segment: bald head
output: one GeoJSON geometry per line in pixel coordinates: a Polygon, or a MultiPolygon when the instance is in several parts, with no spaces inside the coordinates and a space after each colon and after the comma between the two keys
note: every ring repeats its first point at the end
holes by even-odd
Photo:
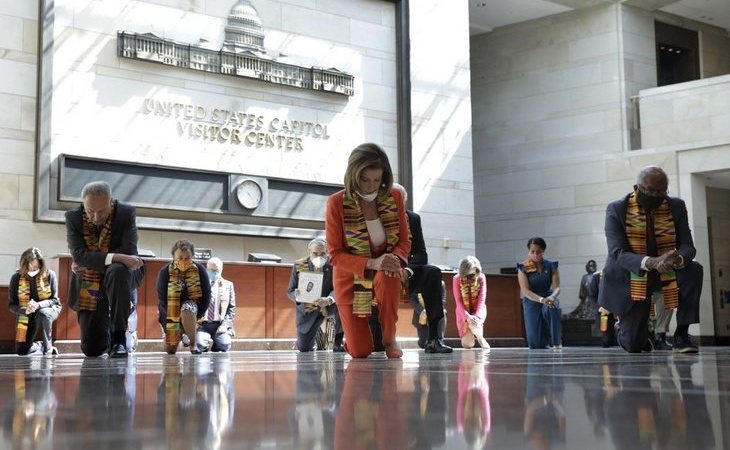
{"type": "Polygon", "coordinates": [[[662,168],[655,166],[648,166],[643,168],[642,168],[637,176],[636,184],[640,191],[649,196],[654,197],[662,197],[666,196],[668,189],[668,177],[662,168]]]}

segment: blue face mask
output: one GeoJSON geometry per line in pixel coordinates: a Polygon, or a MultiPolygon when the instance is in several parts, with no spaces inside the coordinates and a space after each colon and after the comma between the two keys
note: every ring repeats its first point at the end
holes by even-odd
{"type": "Polygon", "coordinates": [[[207,270],[208,275],[211,281],[216,281],[219,276],[219,272],[214,270],[207,270]]]}

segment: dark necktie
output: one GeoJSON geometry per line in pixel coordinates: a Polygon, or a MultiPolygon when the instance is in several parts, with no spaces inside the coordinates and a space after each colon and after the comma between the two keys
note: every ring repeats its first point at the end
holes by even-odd
{"type": "MultiPolygon", "coordinates": [[[[646,217],[647,250],[647,255],[653,257],[658,256],[658,252],[654,224],[654,216],[652,212],[647,212],[646,217]]],[[[655,290],[658,290],[661,286],[659,273],[653,269],[648,272],[648,278],[647,293],[648,295],[655,290]]]]}
{"type": "MultiPolygon", "coordinates": [[[[220,296],[220,289],[223,287],[219,284],[217,289],[213,286],[211,298],[208,308],[206,312],[206,320],[210,322],[216,321],[216,310],[218,306],[218,300],[220,296]]],[[[215,284],[218,282],[214,282],[214,286],[215,284]]]]}

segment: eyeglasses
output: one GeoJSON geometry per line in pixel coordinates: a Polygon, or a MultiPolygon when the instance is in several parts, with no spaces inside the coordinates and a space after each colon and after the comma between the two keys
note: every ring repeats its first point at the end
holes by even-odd
{"type": "Polygon", "coordinates": [[[467,274],[466,277],[469,280],[474,280],[477,276],[477,274],[475,273],[470,273],[472,274],[467,274]]]}

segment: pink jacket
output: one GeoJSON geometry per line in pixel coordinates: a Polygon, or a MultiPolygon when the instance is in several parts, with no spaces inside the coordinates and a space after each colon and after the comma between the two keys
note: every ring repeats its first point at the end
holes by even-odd
{"type": "MultiPolygon", "coordinates": [[[[456,324],[460,336],[463,336],[468,328],[465,325],[467,314],[462,298],[460,287],[460,275],[453,276],[452,288],[455,301],[456,324]]],[[[487,290],[486,281],[486,276],[481,272],[478,277],[479,291],[476,301],[476,305],[472,305],[469,314],[474,315],[483,323],[485,321],[487,313],[486,302],[486,294],[487,290]]]]}

